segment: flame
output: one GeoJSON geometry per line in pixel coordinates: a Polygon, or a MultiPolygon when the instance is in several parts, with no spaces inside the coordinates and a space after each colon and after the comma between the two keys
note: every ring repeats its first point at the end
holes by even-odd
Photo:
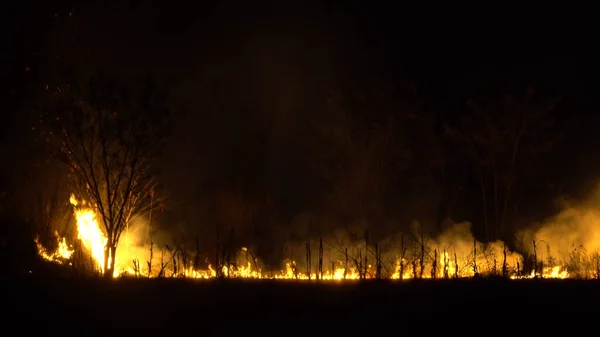
{"type": "MultiPolygon", "coordinates": [[[[537,277],[562,279],[571,277],[566,268],[560,265],[544,265],[542,261],[535,272],[525,275],[522,271],[523,258],[518,254],[508,251],[502,241],[484,245],[473,240],[469,229],[459,228],[447,232],[446,237],[440,237],[429,242],[427,252],[423,245],[422,250],[391,257],[391,267],[375,266],[376,260],[371,256],[369,261],[350,257],[346,248],[345,258],[332,261],[329,259],[322,267],[322,272],[317,272],[315,266],[308,268],[291,259],[286,262],[284,270],[266,272],[261,269],[256,259],[249,257],[248,247],[242,247],[234,260],[219,267],[219,273],[210,263],[206,269],[195,268],[193,263],[167,256],[149,258],[148,248],[136,243],[137,238],[135,234],[126,232],[119,244],[113,277],[124,275],[152,277],[178,277],[208,279],[217,277],[267,279],[315,280],[332,281],[370,279],[381,277],[399,280],[416,278],[439,279],[472,277],[477,274],[486,275],[506,275],[513,279],[533,278],[537,277]],[[459,241],[457,237],[467,235],[471,239],[459,241]],[[451,246],[446,242],[454,242],[451,246]]],[[[74,208],[74,215],[76,222],[77,240],[90,258],[95,269],[104,272],[104,251],[107,241],[94,206],[72,195],[70,201],[74,208]]],[[[56,232],[57,248],[53,253],[42,246],[36,237],[36,242],[39,255],[46,260],[64,264],[71,264],[75,249],[67,243],[66,237],[60,238],[56,232]]]]}
{"type": "Polygon", "coordinates": [[[539,277],[551,279],[564,279],[569,278],[569,274],[566,269],[565,269],[560,266],[554,266],[552,267],[544,267],[542,272],[538,276],[534,270],[528,275],[519,277],[517,276],[511,276],[511,279],[515,279],[519,278],[528,279],[539,277]]]}
{"type": "Polygon", "coordinates": [[[57,240],[57,249],[53,252],[49,252],[39,241],[39,237],[35,237],[35,242],[37,247],[38,253],[42,258],[48,261],[56,262],[61,264],[69,260],[74,252],[73,247],[68,246],[64,237],[61,239],[57,232],[54,232],[57,240]]]}
{"type": "MultiPolygon", "coordinates": [[[[104,272],[104,250],[107,242],[107,238],[100,228],[94,210],[90,208],[75,208],[75,215],[77,227],[78,238],[87,251],[95,261],[100,271],[104,272]]],[[[74,206],[78,204],[75,199],[71,197],[72,202],[75,201],[74,206]]],[[[107,263],[111,263],[110,259],[107,263]]]]}
{"type": "MultiPolygon", "coordinates": [[[[94,208],[83,200],[79,200],[72,194],[69,200],[74,207],[74,215],[76,220],[77,238],[94,261],[96,269],[104,273],[105,257],[104,251],[108,240],[99,223],[99,217],[94,208]]],[[[131,256],[135,248],[130,241],[127,234],[122,240],[120,255],[127,261],[132,261],[131,256]]],[[[115,259],[115,266],[113,272],[114,277],[118,276],[124,273],[132,273],[132,267],[120,263],[119,258],[115,259]]],[[[111,265],[111,256],[108,257],[107,265],[111,265]]]]}

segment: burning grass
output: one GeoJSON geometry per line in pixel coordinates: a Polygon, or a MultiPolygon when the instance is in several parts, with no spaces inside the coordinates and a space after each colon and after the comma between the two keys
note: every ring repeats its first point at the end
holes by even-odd
{"type": "MultiPolygon", "coordinates": [[[[595,217],[596,213],[581,214],[568,210],[557,217],[553,223],[534,232],[522,233],[522,251],[529,252],[524,255],[511,251],[504,242],[481,243],[474,239],[468,223],[454,224],[438,236],[428,237],[419,225],[415,224],[409,232],[378,239],[370,238],[367,230],[361,235],[344,232],[334,233],[328,237],[318,236],[288,245],[287,254],[289,258],[283,262],[281,268],[267,268],[249,248],[230,245],[220,245],[214,253],[201,252],[198,247],[192,252],[182,244],[170,245],[159,245],[142,239],[139,231],[127,229],[119,244],[113,277],[176,278],[208,279],[215,278],[230,278],[310,281],[314,280],[329,281],[380,279],[400,280],[415,279],[456,279],[482,276],[491,277],[499,276],[512,279],[541,278],[570,278],[587,279],[600,278],[600,246],[596,248],[597,241],[590,226],[583,232],[582,223],[600,223],[595,217]],[[560,223],[574,223],[581,227],[565,237],[560,223]],[[563,238],[567,238],[579,243],[583,242],[594,249],[589,251],[583,244],[573,243],[570,250],[566,250],[563,238]],[[572,220],[577,216],[584,220],[579,222],[572,220]],[[213,257],[209,264],[208,256],[213,257]],[[558,249],[553,249],[556,242],[558,249]]],[[[65,237],[56,236],[56,249],[49,250],[37,242],[39,255],[46,260],[69,266],[74,270],[102,274],[104,264],[104,248],[106,240],[93,207],[72,197],[77,227],[77,239],[74,245],[69,245],[65,237]]]]}

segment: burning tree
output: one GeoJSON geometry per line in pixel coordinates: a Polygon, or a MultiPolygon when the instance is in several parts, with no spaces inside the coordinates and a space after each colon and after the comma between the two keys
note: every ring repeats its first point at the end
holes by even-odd
{"type": "Polygon", "coordinates": [[[57,158],[67,166],[69,171],[68,175],[75,191],[84,199],[89,201],[99,217],[99,222],[106,237],[104,252],[103,269],[105,277],[112,277],[115,266],[117,248],[121,235],[130,223],[133,217],[148,211],[161,200],[153,195],[157,184],[153,170],[153,165],[158,154],[158,150],[166,134],[167,120],[169,112],[164,103],[164,96],[159,94],[156,86],[152,80],[147,79],[139,95],[129,95],[124,86],[101,76],[91,80],[87,87],[79,86],[74,80],[59,87],[51,95],[50,103],[41,116],[40,121],[42,125],[40,129],[57,158]]]}

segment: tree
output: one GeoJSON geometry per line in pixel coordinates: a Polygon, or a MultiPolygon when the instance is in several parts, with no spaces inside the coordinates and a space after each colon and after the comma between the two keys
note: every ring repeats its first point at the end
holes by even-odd
{"type": "Polygon", "coordinates": [[[414,175],[423,177],[433,184],[441,199],[441,211],[438,218],[438,224],[447,223],[448,220],[452,221],[454,213],[454,207],[458,197],[458,187],[461,176],[456,173],[461,171],[456,169],[457,163],[455,152],[448,145],[447,138],[443,131],[444,119],[444,111],[432,104],[430,98],[412,82],[408,82],[405,101],[408,118],[405,123],[405,131],[409,136],[410,141],[411,157],[415,170],[414,175]]]}
{"type": "Polygon", "coordinates": [[[392,106],[391,90],[382,90],[378,88],[363,89],[353,87],[341,89],[326,89],[327,95],[323,114],[313,124],[316,135],[314,140],[319,150],[314,152],[318,157],[310,164],[313,171],[326,180],[331,187],[329,199],[339,210],[353,221],[371,217],[380,212],[382,198],[393,175],[397,173],[398,165],[407,153],[402,145],[397,128],[398,117],[392,114],[394,110],[392,106]]]}
{"type": "Polygon", "coordinates": [[[169,111],[166,107],[164,95],[160,94],[156,85],[149,77],[144,81],[143,88],[138,95],[130,95],[123,85],[102,76],[91,79],[88,87],[79,86],[76,81],[68,81],[52,92],[50,99],[40,118],[40,128],[55,157],[67,166],[74,190],[85,200],[90,201],[100,217],[99,221],[107,238],[104,254],[103,272],[106,277],[112,277],[114,269],[118,243],[121,235],[134,216],[139,215],[160,204],[161,198],[151,199],[157,187],[153,166],[161,145],[167,133],[169,111]]]}
{"type": "MultiPolygon", "coordinates": [[[[217,272],[217,276],[221,276],[222,266],[226,266],[229,272],[232,267],[236,268],[236,258],[237,250],[245,246],[247,252],[250,248],[249,254],[253,256],[255,255],[254,249],[253,242],[242,242],[240,238],[247,238],[252,236],[251,222],[257,211],[255,204],[246,196],[238,190],[223,190],[215,193],[213,198],[215,203],[214,211],[217,217],[216,230],[216,252],[214,264],[217,272]]],[[[256,264],[256,259],[251,260],[256,264]]]]}
{"type": "MultiPolygon", "coordinates": [[[[393,92],[389,87],[369,86],[357,81],[350,81],[333,88],[326,88],[325,104],[320,118],[313,121],[315,136],[313,140],[317,149],[312,153],[317,156],[310,164],[315,173],[326,182],[325,196],[323,204],[329,209],[335,210],[344,226],[345,237],[349,238],[348,242],[337,245],[336,249],[348,259],[353,261],[362,278],[366,277],[369,263],[374,258],[378,277],[381,273],[381,233],[387,209],[384,201],[391,191],[391,186],[405,161],[407,155],[404,140],[397,127],[402,118],[397,115],[398,111],[394,105],[393,92]],[[348,257],[348,248],[356,248],[351,250],[348,257]]],[[[321,244],[325,229],[321,229],[319,236],[319,244],[321,244]]]]}
{"type": "Polygon", "coordinates": [[[514,201],[513,192],[518,182],[527,172],[527,165],[543,154],[550,150],[557,139],[549,129],[554,125],[551,113],[560,99],[535,96],[534,86],[529,86],[523,95],[510,95],[477,100],[471,99],[467,101],[468,112],[460,122],[458,128],[448,127],[447,132],[463,146],[465,155],[471,164],[480,188],[485,238],[489,241],[504,239],[507,233],[506,227],[511,218],[510,209],[514,201]]]}

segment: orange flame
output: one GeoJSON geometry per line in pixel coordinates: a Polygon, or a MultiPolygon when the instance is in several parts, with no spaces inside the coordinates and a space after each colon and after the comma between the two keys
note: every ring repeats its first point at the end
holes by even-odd
{"type": "MultiPolygon", "coordinates": [[[[190,265],[182,265],[182,262],[167,264],[150,261],[140,248],[133,244],[132,238],[126,235],[119,245],[120,257],[115,262],[114,277],[121,275],[131,275],[152,277],[171,276],[205,279],[221,276],[235,278],[317,280],[355,280],[363,278],[369,279],[376,278],[378,274],[377,268],[356,259],[349,263],[346,255],[346,261],[335,261],[322,269],[322,275],[313,270],[307,272],[305,267],[300,268],[294,260],[286,261],[284,270],[273,272],[265,272],[258,267],[257,261],[239,261],[222,266],[219,274],[210,264],[206,270],[200,270],[190,265]],[[139,261],[143,262],[146,266],[142,266],[139,261]],[[128,263],[120,263],[120,259],[128,263]]],[[[395,279],[473,277],[476,271],[481,274],[499,274],[498,258],[506,254],[506,266],[512,269],[511,278],[531,278],[538,276],[549,278],[568,278],[569,274],[565,268],[558,265],[542,266],[543,272],[522,275],[514,272],[522,259],[519,254],[503,251],[505,245],[500,242],[488,244],[486,250],[473,259],[472,242],[463,246],[455,245],[453,252],[435,249],[422,264],[420,258],[409,258],[397,256],[392,259],[392,270],[385,271],[388,278],[395,279]]],[[[107,239],[99,224],[97,214],[92,206],[72,195],[70,200],[74,208],[74,215],[76,220],[77,238],[92,259],[97,269],[103,271],[104,261],[104,250],[107,239]]],[[[36,239],[39,255],[49,261],[64,263],[70,260],[74,251],[65,239],[57,236],[58,248],[53,252],[49,252],[36,239]]],[[[432,242],[431,246],[446,247],[440,242],[432,242]]],[[[241,252],[247,256],[247,249],[242,247],[241,252]]]]}

